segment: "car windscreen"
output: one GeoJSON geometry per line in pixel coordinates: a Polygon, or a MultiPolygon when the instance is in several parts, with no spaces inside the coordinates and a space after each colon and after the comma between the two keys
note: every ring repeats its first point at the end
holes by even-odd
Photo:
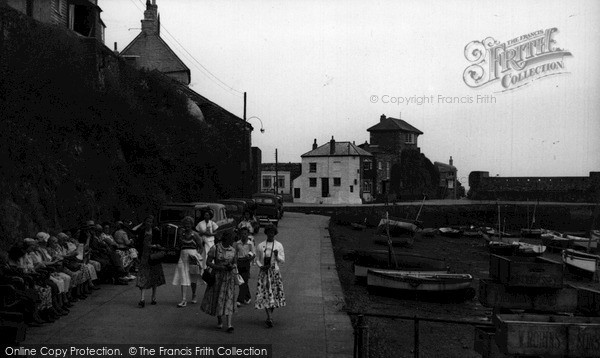
{"type": "Polygon", "coordinates": [[[190,216],[194,217],[193,210],[192,208],[167,208],[160,211],[159,222],[165,222],[180,221],[186,216],[190,216]]]}
{"type": "Polygon", "coordinates": [[[255,198],[256,203],[259,204],[270,204],[270,205],[274,204],[274,200],[271,198],[255,198]]]}
{"type": "Polygon", "coordinates": [[[241,212],[240,208],[235,204],[225,204],[226,211],[229,213],[237,213],[241,212]]]}

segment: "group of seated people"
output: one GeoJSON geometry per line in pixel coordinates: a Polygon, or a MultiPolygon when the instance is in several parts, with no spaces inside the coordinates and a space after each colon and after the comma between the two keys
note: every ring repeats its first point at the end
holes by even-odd
{"type": "Polygon", "coordinates": [[[68,313],[74,302],[85,298],[99,288],[98,283],[128,284],[129,280],[135,279],[137,255],[130,232],[122,222],[117,222],[116,231],[112,232],[110,224],[98,225],[89,220],[84,227],[55,234],[40,232],[33,238],[26,238],[14,244],[8,251],[0,251],[0,296],[3,296],[0,310],[23,313],[24,322],[31,326],[52,322],[68,313]]]}

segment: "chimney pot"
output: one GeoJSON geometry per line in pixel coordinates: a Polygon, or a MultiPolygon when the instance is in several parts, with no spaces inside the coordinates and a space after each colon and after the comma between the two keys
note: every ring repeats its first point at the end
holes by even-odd
{"type": "Polygon", "coordinates": [[[449,161],[449,165],[451,165],[452,167],[453,163],[453,159],[451,155],[450,157],[449,161]]]}
{"type": "Polygon", "coordinates": [[[380,122],[384,121],[386,118],[385,114],[382,114],[380,117],[380,122]]]}
{"type": "Polygon", "coordinates": [[[335,153],[335,145],[336,143],[333,136],[332,135],[332,139],[330,141],[330,155],[334,155],[335,153]]]}
{"type": "Polygon", "coordinates": [[[314,150],[318,148],[316,147],[318,147],[316,137],[312,146],[313,151],[314,150]]]}

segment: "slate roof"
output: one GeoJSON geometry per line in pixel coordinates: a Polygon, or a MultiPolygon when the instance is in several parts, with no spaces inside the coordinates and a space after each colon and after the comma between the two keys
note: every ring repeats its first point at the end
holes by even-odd
{"type": "Polygon", "coordinates": [[[350,142],[335,142],[335,146],[333,155],[330,154],[330,142],[328,142],[315,149],[310,151],[300,156],[303,157],[317,157],[340,156],[372,156],[370,153],[360,148],[354,144],[350,142]]]}
{"type": "Polygon", "coordinates": [[[381,121],[377,124],[367,129],[368,132],[375,131],[399,131],[415,133],[420,134],[424,133],[403,120],[390,117],[387,117],[381,121]]]}
{"type": "Polygon", "coordinates": [[[124,57],[133,56],[143,56],[143,58],[140,57],[141,62],[141,66],[151,70],[154,69],[166,74],[170,73],[185,72],[188,78],[188,85],[190,81],[190,70],[180,58],[175,53],[163,39],[157,34],[148,34],[141,32],[121,51],[120,55],[124,57]]]}
{"type": "Polygon", "coordinates": [[[457,169],[455,166],[440,162],[435,161],[434,164],[438,169],[438,171],[442,172],[446,172],[457,171],[457,169]]]}

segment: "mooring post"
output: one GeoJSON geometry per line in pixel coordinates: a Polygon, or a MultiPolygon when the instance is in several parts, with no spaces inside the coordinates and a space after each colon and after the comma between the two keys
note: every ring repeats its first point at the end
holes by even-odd
{"type": "Polygon", "coordinates": [[[419,318],[416,316],[414,316],[414,351],[414,358],[419,358],[419,318]]]}
{"type": "Polygon", "coordinates": [[[364,315],[358,315],[357,329],[355,334],[354,355],[355,358],[368,358],[369,354],[369,338],[368,327],[365,322],[364,315]]]}

